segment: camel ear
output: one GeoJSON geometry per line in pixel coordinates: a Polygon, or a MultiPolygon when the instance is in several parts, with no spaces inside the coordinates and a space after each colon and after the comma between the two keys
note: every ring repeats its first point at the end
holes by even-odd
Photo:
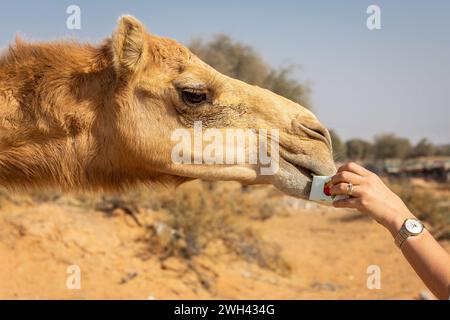
{"type": "Polygon", "coordinates": [[[114,60],[114,64],[117,70],[122,71],[136,71],[145,64],[148,49],[146,30],[143,24],[138,20],[132,16],[126,15],[119,18],[117,30],[113,33],[112,42],[114,60]]]}

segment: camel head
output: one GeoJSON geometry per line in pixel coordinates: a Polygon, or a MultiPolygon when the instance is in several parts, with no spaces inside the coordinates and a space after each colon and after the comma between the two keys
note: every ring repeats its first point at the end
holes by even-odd
{"type": "MultiPolygon", "coordinates": [[[[330,175],[335,173],[330,136],[328,131],[309,110],[272,92],[223,75],[202,61],[183,46],[172,40],[149,34],[142,23],[130,15],[119,18],[118,26],[112,37],[114,67],[119,79],[115,92],[118,140],[120,150],[126,150],[126,166],[139,166],[142,172],[156,173],[159,180],[178,183],[191,179],[222,180],[232,180],[247,184],[271,184],[289,195],[306,198],[312,174],[330,175]],[[261,173],[261,163],[208,163],[204,161],[183,163],[173,160],[174,147],[181,142],[173,139],[176,131],[190,132],[194,140],[198,130],[195,124],[201,124],[203,131],[214,128],[214,135],[222,133],[219,144],[224,146],[224,151],[231,146],[226,140],[227,129],[247,130],[267,133],[267,141],[278,143],[279,157],[274,157],[276,170],[269,174],[261,173]]],[[[195,159],[205,150],[205,146],[183,151],[185,157],[195,159]]],[[[250,151],[248,145],[235,146],[237,153],[250,151]]],[[[195,145],[193,140],[188,140],[188,145],[195,145]]],[[[266,153],[273,155],[275,147],[266,153]]]]}
{"type": "Polygon", "coordinates": [[[0,59],[0,186],[26,188],[33,186],[59,186],[66,190],[107,189],[117,190],[141,182],[156,182],[168,185],[175,185],[191,179],[239,181],[244,184],[271,184],[288,194],[299,197],[307,197],[312,174],[325,175],[335,174],[330,134],[311,112],[299,105],[269,91],[225,76],[203,62],[186,48],[172,40],[149,34],[142,23],[130,16],[122,16],[111,38],[98,47],[70,42],[49,42],[29,44],[19,40],[0,59]],[[238,135],[228,139],[227,133],[239,131],[254,133],[245,137],[246,143],[238,142],[238,135]],[[206,143],[198,143],[199,126],[201,130],[200,142],[214,141],[215,149],[206,143]],[[204,155],[213,155],[219,160],[225,156],[225,161],[213,161],[204,155]],[[187,135],[187,140],[177,140],[187,135]],[[245,155],[244,161],[238,157],[245,155]]]}

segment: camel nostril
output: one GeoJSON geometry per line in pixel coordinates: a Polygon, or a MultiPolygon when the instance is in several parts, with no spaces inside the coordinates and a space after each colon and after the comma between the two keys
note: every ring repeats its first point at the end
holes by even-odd
{"type": "Polygon", "coordinates": [[[312,138],[315,139],[323,141],[331,150],[331,138],[329,133],[327,129],[321,125],[319,124],[308,124],[306,125],[301,125],[302,128],[305,133],[312,138]]]}
{"type": "Polygon", "coordinates": [[[318,128],[308,128],[312,131],[325,138],[327,138],[327,133],[326,129],[318,128]]]}

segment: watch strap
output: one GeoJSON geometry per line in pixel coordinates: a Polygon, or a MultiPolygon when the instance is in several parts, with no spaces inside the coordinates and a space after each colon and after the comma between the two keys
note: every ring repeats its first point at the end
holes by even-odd
{"type": "Polygon", "coordinates": [[[400,230],[397,234],[395,238],[395,243],[400,249],[404,242],[410,235],[407,231],[404,225],[405,224],[403,224],[400,230]]]}

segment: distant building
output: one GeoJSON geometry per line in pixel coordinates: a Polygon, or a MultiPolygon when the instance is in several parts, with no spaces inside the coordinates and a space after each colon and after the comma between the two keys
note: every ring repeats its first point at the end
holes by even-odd
{"type": "Polygon", "coordinates": [[[450,182],[450,157],[441,157],[435,156],[433,157],[423,157],[403,160],[397,159],[390,159],[384,160],[382,164],[383,172],[390,176],[403,177],[418,177],[427,179],[431,179],[442,182],[450,182]]]}

